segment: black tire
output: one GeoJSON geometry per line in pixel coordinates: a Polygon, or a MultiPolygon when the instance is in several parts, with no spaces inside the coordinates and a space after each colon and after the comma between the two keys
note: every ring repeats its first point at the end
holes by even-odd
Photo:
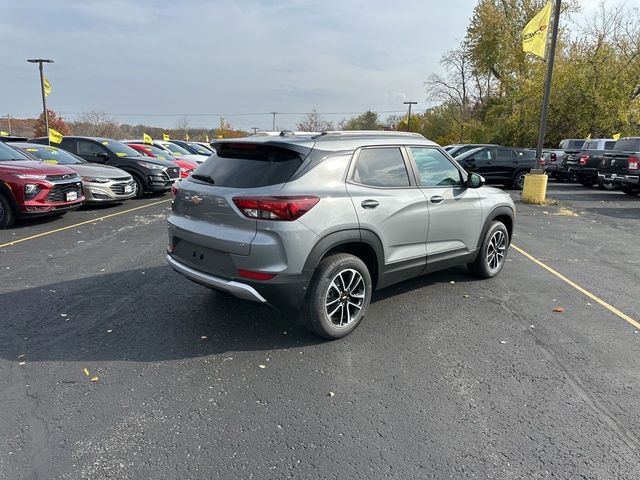
{"type": "Polygon", "coordinates": [[[480,250],[474,262],[467,265],[469,269],[475,276],[486,279],[496,276],[504,266],[510,243],[509,233],[505,225],[499,221],[493,221],[484,236],[480,250]],[[489,256],[493,251],[496,256],[489,256]],[[490,264],[495,260],[497,260],[495,264],[490,264]],[[503,244],[500,240],[502,234],[503,244]]]}
{"type": "Polygon", "coordinates": [[[637,196],[640,192],[640,187],[632,187],[624,185],[619,188],[624,192],[624,193],[630,196],[637,196]]]}
{"type": "Polygon", "coordinates": [[[16,214],[11,203],[7,197],[2,193],[0,193],[0,229],[5,229],[11,227],[15,222],[16,214]]]}
{"type": "Polygon", "coordinates": [[[595,179],[580,179],[580,183],[585,187],[590,188],[594,186],[597,182],[595,179]]]}
{"type": "Polygon", "coordinates": [[[522,190],[524,186],[524,184],[525,178],[528,172],[525,170],[521,171],[519,171],[514,175],[513,180],[511,186],[513,189],[522,190]]]}
{"type": "Polygon", "coordinates": [[[141,199],[145,192],[145,188],[144,183],[142,179],[139,175],[135,174],[132,174],[132,177],[136,185],[136,189],[135,196],[132,198],[141,199]]]}
{"type": "Polygon", "coordinates": [[[304,324],[311,332],[328,339],[336,339],[344,337],[353,331],[360,323],[365,314],[371,300],[372,288],[371,276],[367,267],[361,259],[349,254],[339,253],[324,258],[318,266],[311,282],[303,308],[304,324]]]}
{"type": "Polygon", "coordinates": [[[600,181],[598,183],[599,188],[606,190],[616,190],[618,187],[614,182],[600,181]]]}

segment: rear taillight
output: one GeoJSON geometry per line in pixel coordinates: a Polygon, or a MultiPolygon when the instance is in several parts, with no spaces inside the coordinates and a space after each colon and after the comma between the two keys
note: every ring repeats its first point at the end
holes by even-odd
{"type": "Polygon", "coordinates": [[[273,273],[268,273],[246,270],[241,269],[237,271],[240,277],[254,280],[259,280],[263,281],[272,279],[277,275],[273,273]]]}
{"type": "Polygon", "coordinates": [[[233,198],[233,202],[244,215],[249,218],[269,220],[275,220],[292,221],[299,218],[310,210],[319,202],[319,198],[314,196],[286,196],[266,197],[237,197],[233,198]]]}
{"type": "Polygon", "coordinates": [[[639,170],[640,168],[640,162],[638,158],[633,156],[628,158],[628,169],[631,170],[639,170]]]}
{"type": "Polygon", "coordinates": [[[591,156],[588,155],[581,155],[579,159],[579,164],[582,166],[586,165],[591,156]]]}

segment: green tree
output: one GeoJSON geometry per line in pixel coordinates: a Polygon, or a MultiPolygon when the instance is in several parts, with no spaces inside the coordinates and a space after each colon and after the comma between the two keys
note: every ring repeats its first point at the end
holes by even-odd
{"type": "Polygon", "coordinates": [[[380,120],[378,114],[372,111],[367,111],[359,115],[341,123],[341,129],[346,130],[380,130],[384,129],[384,124],[380,120]]]}

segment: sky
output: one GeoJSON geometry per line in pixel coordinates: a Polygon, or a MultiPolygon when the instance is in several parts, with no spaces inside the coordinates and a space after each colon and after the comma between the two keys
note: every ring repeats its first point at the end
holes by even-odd
{"type": "MultiPolygon", "coordinates": [[[[222,116],[236,128],[250,130],[253,126],[270,131],[275,110],[277,128],[293,129],[304,113],[315,109],[334,123],[369,109],[380,112],[404,113],[404,101],[417,101],[419,111],[433,104],[426,99],[424,82],[429,75],[440,70],[439,59],[444,52],[457,46],[462,39],[477,0],[331,0],[313,1],[291,0],[175,0],[0,0],[0,37],[2,68],[0,76],[0,115],[20,118],[35,117],[42,111],[37,66],[25,62],[29,58],[52,58],[56,63],[44,67],[53,88],[47,106],[70,120],[89,109],[106,112],[120,122],[171,128],[186,114],[192,127],[216,127],[222,116]]],[[[597,0],[583,0],[585,11],[595,8],[597,0]]]]}

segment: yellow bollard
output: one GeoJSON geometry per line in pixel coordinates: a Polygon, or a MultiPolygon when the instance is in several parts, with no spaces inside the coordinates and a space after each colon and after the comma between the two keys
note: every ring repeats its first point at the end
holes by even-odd
{"type": "Polygon", "coordinates": [[[525,177],[524,187],[522,193],[522,202],[531,204],[540,205],[545,204],[547,183],[548,177],[544,174],[527,174],[525,177]]]}

